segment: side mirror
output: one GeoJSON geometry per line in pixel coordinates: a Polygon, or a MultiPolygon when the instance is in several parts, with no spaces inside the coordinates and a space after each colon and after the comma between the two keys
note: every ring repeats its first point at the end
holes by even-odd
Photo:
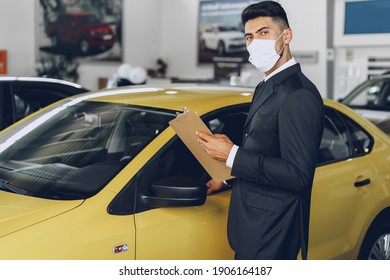
{"type": "Polygon", "coordinates": [[[204,204],[207,196],[207,190],[206,186],[199,181],[195,180],[191,178],[183,177],[169,177],[158,180],[151,185],[151,190],[154,195],[142,195],[142,199],[151,206],[156,207],[168,207],[191,206],[198,206],[204,204]]]}

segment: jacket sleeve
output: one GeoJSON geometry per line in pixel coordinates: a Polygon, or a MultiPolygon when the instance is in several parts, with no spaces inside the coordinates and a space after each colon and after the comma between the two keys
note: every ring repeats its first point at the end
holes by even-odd
{"type": "MultiPolygon", "coordinates": [[[[323,102],[308,90],[302,89],[289,95],[283,103],[278,116],[280,154],[280,158],[272,157],[266,157],[261,154],[256,154],[241,147],[238,150],[232,168],[232,175],[244,179],[258,182],[258,183],[300,192],[307,186],[311,185],[313,180],[319,146],[323,131],[324,115],[323,102]]],[[[261,145],[261,139],[258,144],[261,145]]]]}

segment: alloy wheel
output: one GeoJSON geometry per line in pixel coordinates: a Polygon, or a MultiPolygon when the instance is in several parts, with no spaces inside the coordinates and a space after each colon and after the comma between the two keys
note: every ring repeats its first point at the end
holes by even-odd
{"type": "Polygon", "coordinates": [[[382,235],[374,242],[374,243],[369,254],[369,260],[390,260],[390,233],[386,233],[382,235]]]}

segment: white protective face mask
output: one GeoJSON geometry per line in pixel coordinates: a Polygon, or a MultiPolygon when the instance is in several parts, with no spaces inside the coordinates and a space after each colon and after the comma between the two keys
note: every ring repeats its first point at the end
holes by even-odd
{"type": "Polygon", "coordinates": [[[276,63],[279,60],[281,52],[282,52],[285,46],[284,44],[279,54],[276,52],[275,47],[276,42],[279,40],[284,33],[284,31],[276,40],[268,39],[253,39],[253,40],[247,49],[250,56],[248,60],[251,63],[260,71],[264,73],[270,70],[276,63]]]}

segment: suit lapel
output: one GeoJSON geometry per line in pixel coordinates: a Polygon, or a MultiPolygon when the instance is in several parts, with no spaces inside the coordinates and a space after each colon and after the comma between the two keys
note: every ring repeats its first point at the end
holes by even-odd
{"type": "Polygon", "coordinates": [[[262,104],[264,104],[267,99],[273,94],[273,88],[271,83],[265,82],[258,92],[254,95],[252,103],[246,120],[244,127],[245,128],[252,118],[256,111],[260,108],[262,104]]]}
{"type": "Polygon", "coordinates": [[[273,95],[274,91],[274,86],[279,84],[288,77],[296,73],[301,71],[300,64],[296,64],[287,68],[281,72],[272,77],[264,83],[259,92],[256,93],[256,96],[253,97],[252,105],[251,106],[245,123],[244,128],[249,124],[254,115],[265,102],[273,95]]]}

